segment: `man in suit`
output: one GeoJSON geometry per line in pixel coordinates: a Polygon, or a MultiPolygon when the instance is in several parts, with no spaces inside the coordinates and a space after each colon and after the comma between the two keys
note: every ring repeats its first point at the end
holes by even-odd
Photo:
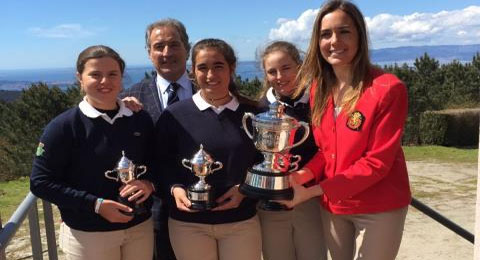
{"type": "MultiPolygon", "coordinates": [[[[145,33],[146,47],[150,59],[155,68],[155,72],[151,78],[145,79],[141,82],[136,84],[122,93],[123,101],[134,107],[136,103],[143,105],[143,109],[149,113],[155,124],[160,115],[166,107],[176,101],[186,99],[191,97],[194,91],[191,82],[188,78],[186,68],[186,64],[189,54],[191,46],[184,26],[180,21],[170,18],[157,21],[148,26],[145,33]]],[[[154,259],[161,260],[167,260],[176,259],[170,244],[168,232],[168,211],[167,207],[158,196],[154,196],[154,204],[152,208],[152,213],[154,221],[155,241],[155,246],[154,259]]]]}

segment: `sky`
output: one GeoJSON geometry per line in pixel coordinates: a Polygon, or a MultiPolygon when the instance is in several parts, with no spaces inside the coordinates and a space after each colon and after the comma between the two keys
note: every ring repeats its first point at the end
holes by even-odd
{"type": "MultiPolygon", "coordinates": [[[[235,1],[221,0],[198,1],[192,0],[157,1],[149,0],[83,0],[79,1],[59,0],[1,0],[0,5],[0,70],[54,68],[74,67],[77,56],[82,50],[91,45],[102,44],[110,46],[119,52],[129,66],[141,66],[150,64],[145,48],[144,32],[147,25],[159,19],[170,17],[184,22],[192,44],[203,38],[221,38],[233,46],[241,62],[255,60],[255,53],[269,42],[275,40],[289,40],[305,51],[308,44],[315,17],[323,1],[297,0],[239,0],[235,1]]],[[[408,46],[459,44],[480,44],[480,0],[355,0],[354,2],[366,17],[372,49],[408,46]]]]}

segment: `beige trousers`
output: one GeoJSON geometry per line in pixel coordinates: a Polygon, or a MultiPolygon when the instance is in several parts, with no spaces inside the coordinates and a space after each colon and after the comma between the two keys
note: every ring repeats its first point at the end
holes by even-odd
{"type": "Polygon", "coordinates": [[[322,208],[322,218],[327,246],[332,258],[336,260],[358,260],[362,259],[367,260],[394,260],[398,252],[403,234],[404,225],[408,207],[405,207],[397,210],[373,214],[336,215],[329,212],[322,208]]]}
{"type": "Polygon", "coordinates": [[[320,205],[318,198],[314,198],[296,206],[292,211],[265,211],[259,209],[258,214],[260,218],[262,233],[263,256],[265,260],[326,260],[327,258],[325,241],[323,235],[323,229],[321,220],[320,205]]]}
{"type": "Polygon", "coordinates": [[[60,227],[60,234],[59,243],[62,250],[65,254],[67,260],[151,260],[153,256],[153,223],[151,217],[150,219],[130,228],[124,230],[101,232],[86,232],[73,229],[62,223],[60,227]]]}
{"type": "Polygon", "coordinates": [[[255,216],[247,220],[231,223],[209,225],[211,224],[204,224],[192,223],[175,220],[170,217],[168,222],[169,228],[170,240],[176,256],[178,260],[261,260],[261,235],[258,217],[255,216]]]}

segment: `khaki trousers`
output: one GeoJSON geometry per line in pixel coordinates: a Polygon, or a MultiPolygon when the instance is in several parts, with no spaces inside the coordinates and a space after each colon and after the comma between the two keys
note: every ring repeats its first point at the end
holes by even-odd
{"type": "Polygon", "coordinates": [[[403,234],[404,225],[408,207],[405,207],[397,210],[373,214],[336,215],[329,212],[322,208],[322,218],[327,246],[332,258],[336,260],[358,260],[362,259],[371,260],[394,260],[398,252],[403,234]]]}
{"type": "Polygon", "coordinates": [[[176,256],[178,260],[261,260],[261,235],[258,217],[255,216],[247,220],[232,223],[220,224],[202,224],[179,221],[170,218],[168,223],[169,227],[170,240],[176,256]]]}
{"type": "Polygon", "coordinates": [[[296,206],[292,211],[265,211],[259,209],[258,214],[260,218],[262,233],[263,256],[265,260],[326,260],[327,257],[325,241],[323,235],[323,229],[321,220],[320,205],[318,198],[314,198],[296,206]]]}
{"type": "Polygon", "coordinates": [[[62,223],[60,227],[60,234],[59,243],[62,250],[65,254],[67,260],[145,260],[151,260],[153,256],[153,223],[151,218],[142,223],[124,230],[101,232],[86,232],[73,229],[62,223]]]}

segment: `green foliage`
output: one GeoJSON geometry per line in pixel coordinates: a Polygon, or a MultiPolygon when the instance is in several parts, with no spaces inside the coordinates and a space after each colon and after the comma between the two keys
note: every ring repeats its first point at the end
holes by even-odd
{"type": "Polygon", "coordinates": [[[448,127],[446,131],[444,143],[441,145],[454,146],[477,146],[479,141],[479,129],[480,109],[458,109],[454,110],[450,110],[440,111],[438,112],[447,116],[448,127]]]}
{"type": "Polygon", "coordinates": [[[421,114],[420,121],[420,127],[419,125],[421,143],[425,145],[441,145],[444,143],[447,127],[448,125],[447,120],[447,116],[443,114],[438,113],[431,111],[427,111],[421,114]]]}
{"type": "Polygon", "coordinates": [[[441,110],[455,108],[469,108],[480,107],[480,54],[478,53],[474,56],[471,63],[464,64],[457,61],[446,64],[440,65],[438,61],[430,57],[426,53],[421,57],[416,59],[412,68],[405,64],[401,66],[395,64],[392,66],[385,66],[383,69],[398,76],[407,86],[409,99],[409,107],[408,118],[403,141],[404,144],[420,144],[420,135],[422,131],[420,128],[420,119],[423,112],[441,110]]]}
{"type": "Polygon", "coordinates": [[[239,92],[243,95],[250,98],[251,99],[256,99],[258,96],[262,88],[262,82],[256,77],[252,80],[251,81],[248,79],[242,80],[241,76],[236,75],[235,82],[239,88],[239,92]]]}
{"type": "Polygon", "coordinates": [[[0,180],[7,180],[29,175],[33,158],[33,155],[44,126],[57,115],[78,103],[81,97],[80,91],[78,87],[72,86],[64,92],[57,87],[49,87],[42,82],[37,84],[32,84],[30,88],[22,91],[20,98],[11,103],[2,103],[0,108],[0,133],[1,139],[0,154],[2,159],[0,163],[0,180]]]}
{"type": "Polygon", "coordinates": [[[419,143],[419,124],[414,122],[416,122],[414,117],[410,116],[408,116],[406,121],[402,140],[402,144],[405,145],[415,145],[419,143]]]}

